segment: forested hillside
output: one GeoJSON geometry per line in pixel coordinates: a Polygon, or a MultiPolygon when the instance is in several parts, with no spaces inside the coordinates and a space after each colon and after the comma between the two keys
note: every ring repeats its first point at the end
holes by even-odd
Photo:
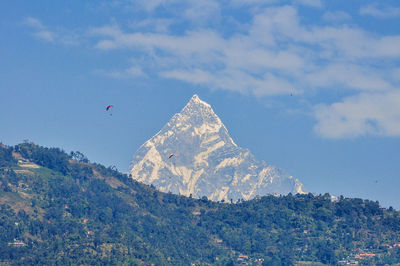
{"type": "Polygon", "coordinates": [[[237,203],[213,202],[206,198],[196,199],[160,192],[153,188],[134,181],[114,168],[92,163],[80,152],[67,153],[57,148],[47,148],[26,142],[12,147],[1,144],[0,149],[0,264],[52,265],[57,264],[124,265],[187,265],[193,264],[214,265],[232,265],[240,263],[258,265],[304,264],[311,261],[327,264],[336,264],[351,260],[366,264],[391,264],[400,262],[400,212],[392,208],[386,209],[380,207],[378,202],[340,197],[332,202],[330,195],[315,195],[311,194],[279,196],[271,195],[237,203]]]}

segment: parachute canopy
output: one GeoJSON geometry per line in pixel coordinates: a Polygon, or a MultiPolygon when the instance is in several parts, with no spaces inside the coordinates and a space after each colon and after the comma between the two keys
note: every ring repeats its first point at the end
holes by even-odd
{"type": "Polygon", "coordinates": [[[170,159],[171,158],[174,156],[178,156],[174,154],[170,154],[168,158],[170,159]]]}
{"type": "Polygon", "coordinates": [[[106,107],[106,111],[109,111],[109,109],[115,107],[113,105],[109,105],[106,107]]]}

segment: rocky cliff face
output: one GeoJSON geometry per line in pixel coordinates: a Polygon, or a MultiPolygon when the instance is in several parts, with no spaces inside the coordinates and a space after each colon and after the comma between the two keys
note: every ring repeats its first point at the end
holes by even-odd
{"type": "Polygon", "coordinates": [[[141,146],[135,154],[131,165],[130,172],[133,178],[144,183],[153,185],[162,191],[201,198],[205,196],[214,201],[226,200],[251,199],[257,195],[297,193],[303,193],[301,183],[281,170],[262,161],[257,161],[249,150],[237,146],[229,135],[226,128],[219,118],[213,111],[211,106],[194,95],[180,113],[174,115],[170,121],[154,136],[141,146]]]}

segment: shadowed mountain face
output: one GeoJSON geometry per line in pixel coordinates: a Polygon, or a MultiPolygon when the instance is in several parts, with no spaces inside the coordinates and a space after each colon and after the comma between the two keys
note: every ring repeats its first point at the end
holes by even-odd
{"type": "Polygon", "coordinates": [[[130,168],[130,172],[133,178],[144,183],[153,185],[164,192],[170,192],[199,198],[205,196],[212,200],[234,200],[243,199],[247,200],[253,198],[257,195],[299,193],[303,193],[301,183],[281,170],[262,161],[257,161],[249,150],[237,146],[229,135],[227,130],[219,118],[213,111],[211,106],[194,95],[180,113],[175,114],[172,118],[159,132],[140,147],[135,154],[130,168]]]}

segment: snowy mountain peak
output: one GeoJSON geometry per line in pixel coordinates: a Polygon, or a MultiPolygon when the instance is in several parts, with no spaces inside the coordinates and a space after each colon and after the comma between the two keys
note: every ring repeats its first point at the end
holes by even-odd
{"type": "Polygon", "coordinates": [[[250,199],[258,195],[263,195],[270,193],[286,194],[290,192],[295,193],[302,193],[302,183],[278,169],[263,162],[257,161],[249,150],[238,147],[230,137],[226,128],[208,103],[204,102],[195,93],[180,113],[175,114],[167,124],[154,136],[141,146],[135,154],[131,166],[131,174],[133,179],[158,187],[161,191],[197,197],[205,196],[213,200],[225,200],[250,199]]]}
{"type": "Polygon", "coordinates": [[[196,94],[192,96],[192,97],[186,105],[178,115],[188,117],[193,122],[197,123],[201,123],[201,121],[205,121],[215,123],[222,124],[222,123],[219,118],[214,112],[211,106],[207,103],[203,101],[199,98],[197,94],[196,94]]]}
{"type": "Polygon", "coordinates": [[[174,115],[165,127],[170,127],[173,132],[178,132],[189,131],[192,137],[196,138],[197,136],[203,140],[206,138],[218,133],[220,136],[224,136],[224,139],[234,145],[236,145],[230,137],[226,128],[222,122],[219,118],[214,112],[211,106],[207,103],[203,101],[195,94],[185,106],[180,113],[174,115]]]}
{"type": "Polygon", "coordinates": [[[207,103],[201,100],[197,94],[194,94],[188,103],[188,105],[201,104],[211,108],[211,106],[207,103]]]}

